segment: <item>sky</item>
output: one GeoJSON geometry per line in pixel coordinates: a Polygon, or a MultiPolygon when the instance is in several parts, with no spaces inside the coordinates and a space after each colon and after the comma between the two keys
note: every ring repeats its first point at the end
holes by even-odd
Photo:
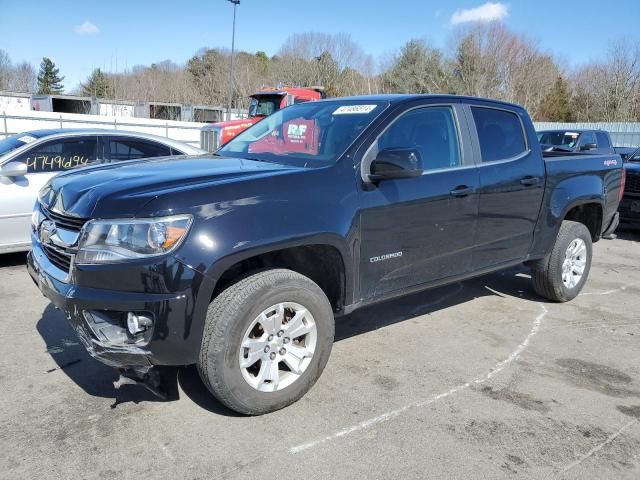
{"type": "MultiPolygon", "coordinates": [[[[518,0],[485,2],[481,0],[397,0],[386,2],[371,0],[242,0],[237,9],[236,48],[252,52],[261,50],[273,56],[290,34],[312,31],[331,33],[345,32],[368,53],[379,59],[392,54],[411,38],[425,39],[434,47],[446,48],[449,38],[459,25],[481,21],[500,20],[513,30],[527,35],[544,50],[557,56],[572,68],[593,60],[604,59],[611,42],[624,37],[640,40],[640,5],[637,0],[518,0]]],[[[171,60],[182,64],[203,47],[230,47],[233,5],[227,0],[83,0],[0,0],[0,49],[5,50],[14,62],[27,61],[37,67],[43,56],[52,58],[66,78],[64,84],[67,91],[73,89],[97,67],[107,71],[122,71],[135,65],[171,60]]]]}

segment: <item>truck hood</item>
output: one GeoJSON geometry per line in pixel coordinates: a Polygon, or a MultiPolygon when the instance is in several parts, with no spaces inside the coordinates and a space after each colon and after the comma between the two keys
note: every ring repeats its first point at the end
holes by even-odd
{"type": "Polygon", "coordinates": [[[149,160],[137,160],[105,165],[100,165],[67,172],[55,177],[40,191],[40,202],[49,208],[61,213],[83,218],[123,218],[132,217],[151,201],[163,195],[169,194],[173,191],[210,186],[223,183],[238,182],[242,180],[289,170],[298,170],[294,167],[238,158],[227,158],[207,156],[167,157],[149,160]]]}
{"type": "Polygon", "coordinates": [[[232,131],[237,130],[241,131],[251,126],[256,123],[264,117],[262,116],[258,116],[260,117],[255,117],[244,119],[231,120],[212,124],[213,127],[219,127],[228,130],[232,131]]]}

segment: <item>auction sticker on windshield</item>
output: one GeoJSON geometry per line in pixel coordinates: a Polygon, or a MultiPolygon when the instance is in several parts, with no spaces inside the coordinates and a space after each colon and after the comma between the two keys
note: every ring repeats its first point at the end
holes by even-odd
{"type": "Polygon", "coordinates": [[[376,105],[349,105],[347,106],[342,106],[336,109],[333,113],[333,115],[348,114],[368,114],[376,108],[376,105]]]}
{"type": "Polygon", "coordinates": [[[24,135],[16,139],[19,141],[27,144],[32,142],[36,140],[36,138],[32,136],[28,135],[24,135]]]}

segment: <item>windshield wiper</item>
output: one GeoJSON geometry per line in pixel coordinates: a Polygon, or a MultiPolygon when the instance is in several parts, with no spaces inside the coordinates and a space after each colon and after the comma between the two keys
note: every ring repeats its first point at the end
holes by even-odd
{"type": "Polygon", "coordinates": [[[241,158],[247,160],[261,162],[270,163],[274,163],[267,160],[262,159],[258,158],[250,157],[246,156],[242,155],[244,156],[238,156],[241,158]]]}

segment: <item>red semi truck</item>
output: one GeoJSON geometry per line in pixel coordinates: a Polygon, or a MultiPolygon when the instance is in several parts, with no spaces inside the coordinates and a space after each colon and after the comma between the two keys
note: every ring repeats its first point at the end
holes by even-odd
{"type": "Polygon", "coordinates": [[[293,104],[319,100],[325,98],[325,91],[320,87],[280,87],[276,88],[264,88],[250,96],[251,100],[248,118],[219,122],[204,126],[201,130],[201,148],[213,152],[243,131],[267,116],[282,108],[293,104]]]}

